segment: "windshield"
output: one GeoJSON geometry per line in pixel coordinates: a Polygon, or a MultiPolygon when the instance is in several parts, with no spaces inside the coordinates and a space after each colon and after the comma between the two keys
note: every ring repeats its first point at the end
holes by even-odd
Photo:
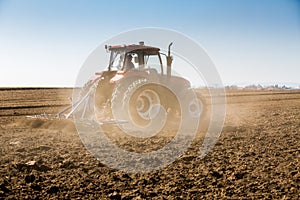
{"type": "Polygon", "coordinates": [[[111,53],[109,68],[112,70],[121,70],[122,68],[122,67],[124,60],[124,56],[125,52],[123,51],[112,51],[111,53]]]}

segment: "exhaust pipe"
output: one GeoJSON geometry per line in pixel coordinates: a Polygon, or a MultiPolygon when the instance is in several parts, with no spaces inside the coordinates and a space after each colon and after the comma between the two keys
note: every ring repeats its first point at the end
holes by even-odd
{"type": "Polygon", "coordinates": [[[173,58],[171,55],[171,47],[173,44],[173,42],[171,42],[168,47],[167,63],[167,76],[170,77],[171,75],[171,69],[173,58]]]}

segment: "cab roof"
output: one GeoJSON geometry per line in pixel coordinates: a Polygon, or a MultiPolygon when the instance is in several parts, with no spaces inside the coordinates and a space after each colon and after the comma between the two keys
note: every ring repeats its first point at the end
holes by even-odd
{"type": "Polygon", "coordinates": [[[155,47],[142,45],[132,44],[130,45],[121,45],[109,46],[108,49],[112,51],[119,50],[126,50],[124,51],[129,52],[146,51],[156,51],[156,52],[160,51],[160,49],[155,47]]]}

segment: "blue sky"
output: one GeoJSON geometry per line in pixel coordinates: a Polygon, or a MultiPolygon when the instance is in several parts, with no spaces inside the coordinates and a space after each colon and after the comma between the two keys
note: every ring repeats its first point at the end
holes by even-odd
{"type": "Polygon", "coordinates": [[[13,0],[0,0],[0,86],[73,86],[78,72],[81,66],[90,53],[101,43],[112,36],[124,31],[144,27],[158,27],[176,30],[190,37],[203,46],[216,65],[224,84],[247,83],[261,83],[270,82],[275,83],[300,82],[300,2],[295,0],[222,0],[200,1],[192,0],[188,1],[170,0],[160,1],[156,0],[148,1],[137,0],[119,1],[47,0],[40,1],[36,0],[21,1],[13,0]]]}

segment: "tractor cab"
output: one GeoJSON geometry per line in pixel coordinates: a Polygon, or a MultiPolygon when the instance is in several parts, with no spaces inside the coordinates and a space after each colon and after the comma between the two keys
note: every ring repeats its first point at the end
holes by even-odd
{"type": "Polygon", "coordinates": [[[137,46],[136,44],[130,45],[124,45],[112,46],[106,47],[107,51],[111,51],[109,64],[108,71],[117,71],[126,72],[131,70],[138,71],[147,71],[151,70],[161,75],[164,73],[162,61],[160,54],[160,49],[155,47],[145,46],[143,42],[140,42],[137,46]]]}

